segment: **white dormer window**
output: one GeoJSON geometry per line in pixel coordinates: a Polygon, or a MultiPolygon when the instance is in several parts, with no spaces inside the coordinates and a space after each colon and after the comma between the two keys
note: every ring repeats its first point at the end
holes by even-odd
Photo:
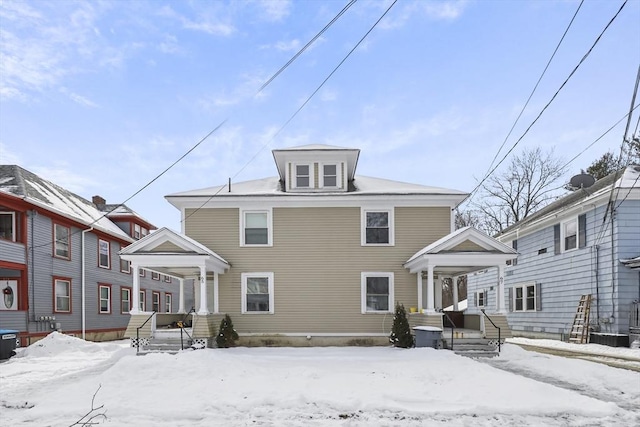
{"type": "Polygon", "coordinates": [[[336,188],[339,187],[338,182],[339,182],[338,169],[338,164],[323,164],[322,167],[322,179],[321,186],[325,188],[328,187],[336,188]]]}
{"type": "Polygon", "coordinates": [[[295,166],[295,184],[296,188],[309,188],[311,181],[310,169],[311,171],[310,165],[306,164],[299,164],[295,166]]]}

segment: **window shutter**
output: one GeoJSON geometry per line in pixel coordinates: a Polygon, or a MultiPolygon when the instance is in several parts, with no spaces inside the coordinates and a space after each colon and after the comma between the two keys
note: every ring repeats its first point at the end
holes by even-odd
{"type": "MultiPolygon", "coordinates": [[[[517,253],[518,247],[518,240],[516,239],[515,238],[512,242],[512,247],[517,253]]],[[[517,266],[517,260],[515,257],[512,261],[511,265],[515,266],[516,264],[517,266]]]]}
{"type": "Polygon", "coordinates": [[[536,283],[535,287],[536,299],[536,311],[540,311],[542,310],[541,297],[541,283],[536,283]]]}
{"type": "Polygon", "coordinates": [[[486,290],[483,291],[483,296],[484,306],[487,307],[488,305],[488,298],[487,300],[488,294],[486,290]]]}
{"type": "Polygon", "coordinates": [[[560,254],[561,250],[560,241],[560,224],[556,224],[555,226],[554,224],[554,251],[555,255],[560,254]]]}
{"type": "Polygon", "coordinates": [[[586,214],[581,214],[583,215],[578,216],[578,232],[579,244],[579,248],[583,248],[586,247],[586,214]]]}
{"type": "Polygon", "coordinates": [[[508,288],[508,307],[510,312],[513,312],[513,288],[508,288]]]}

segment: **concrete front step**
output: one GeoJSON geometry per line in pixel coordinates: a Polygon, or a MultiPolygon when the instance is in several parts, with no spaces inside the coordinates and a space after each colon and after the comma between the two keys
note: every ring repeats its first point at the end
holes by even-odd
{"type": "Polygon", "coordinates": [[[497,350],[490,351],[488,350],[460,350],[454,349],[454,353],[461,356],[472,358],[490,358],[495,357],[500,355],[497,350]]]}
{"type": "Polygon", "coordinates": [[[462,356],[474,358],[487,357],[494,357],[499,355],[497,348],[493,347],[488,339],[474,338],[454,339],[452,345],[449,339],[443,339],[445,347],[450,349],[453,347],[454,354],[455,353],[462,356]]]}

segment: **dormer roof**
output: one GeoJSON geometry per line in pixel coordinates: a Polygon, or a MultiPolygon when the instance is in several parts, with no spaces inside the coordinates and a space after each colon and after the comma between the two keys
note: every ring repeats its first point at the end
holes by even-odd
{"type": "Polygon", "coordinates": [[[296,147],[292,147],[272,150],[272,151],[281,181],[286,181],[286,165],[288,162],[305,161],[322,161],[337,160],[346,162],[347,180],[352,181],[354,177],[360,150],[358,149],[335,146],[320,144],[311,144],[296,147]]]}

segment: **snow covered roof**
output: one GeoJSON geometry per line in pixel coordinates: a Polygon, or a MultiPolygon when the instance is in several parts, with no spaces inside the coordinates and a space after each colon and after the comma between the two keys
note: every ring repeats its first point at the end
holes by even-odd
{"type": "Polygon", "coordinates": [[[0,165],[0,190],[18,197],[26,201],[49,211],[68,218],[88,226],[92,226],[99,230],[127,241],[134,240],[110,220],[91,202],[17,165],[0,165]]]}
{"type": "Polygon", "coordinates": [[[348,192],[328,192],[318,193],[310,192],[306,193],[302,192],[289,193],[282,191],[279,177],[272,177],[256,180],[232,183],[230,192],[228,185],[216,186],[172,194],[165,197],[213,196],[217,197],[238,196],[298,196],[307,194],[319,197],[327,195],[345,197],[352,195],[452,195],[464,197],[468,194],[461,191],[437,187],[427,186],[371,177],[356,176],[353,182],[353,188],[348,192]]]}
{"type": "Polygon", "coordinates": [[[359,151],[359,149],[351,148],[336,146],[321,144],[311,144],[307,145],[272,150],[275,152],[280,151],[305,151],[303,150],[318,151],[322,150],[325,151],[334,151],[338,150],[343,151],[350,151],[352,150],[359,151]]]}
{"type": "MultiPolygon", "coordinates": [[[[555,215],[557,211],[572,206],[578,205],[594,198],[610,193],[612,187],[620,190],[636,188],[640,188],[640,165],[631,165],[620,171],[617,171],[605,177],[598,180],[591,186],[587,188],[582,188],[568,194],[543,208],[535,213],[503,230],[499,235],[504,235],[540,220],[548,216],[555,215]]],[[[618,197],[625,197],[626,191],[619,191],[618,197]]]]}

